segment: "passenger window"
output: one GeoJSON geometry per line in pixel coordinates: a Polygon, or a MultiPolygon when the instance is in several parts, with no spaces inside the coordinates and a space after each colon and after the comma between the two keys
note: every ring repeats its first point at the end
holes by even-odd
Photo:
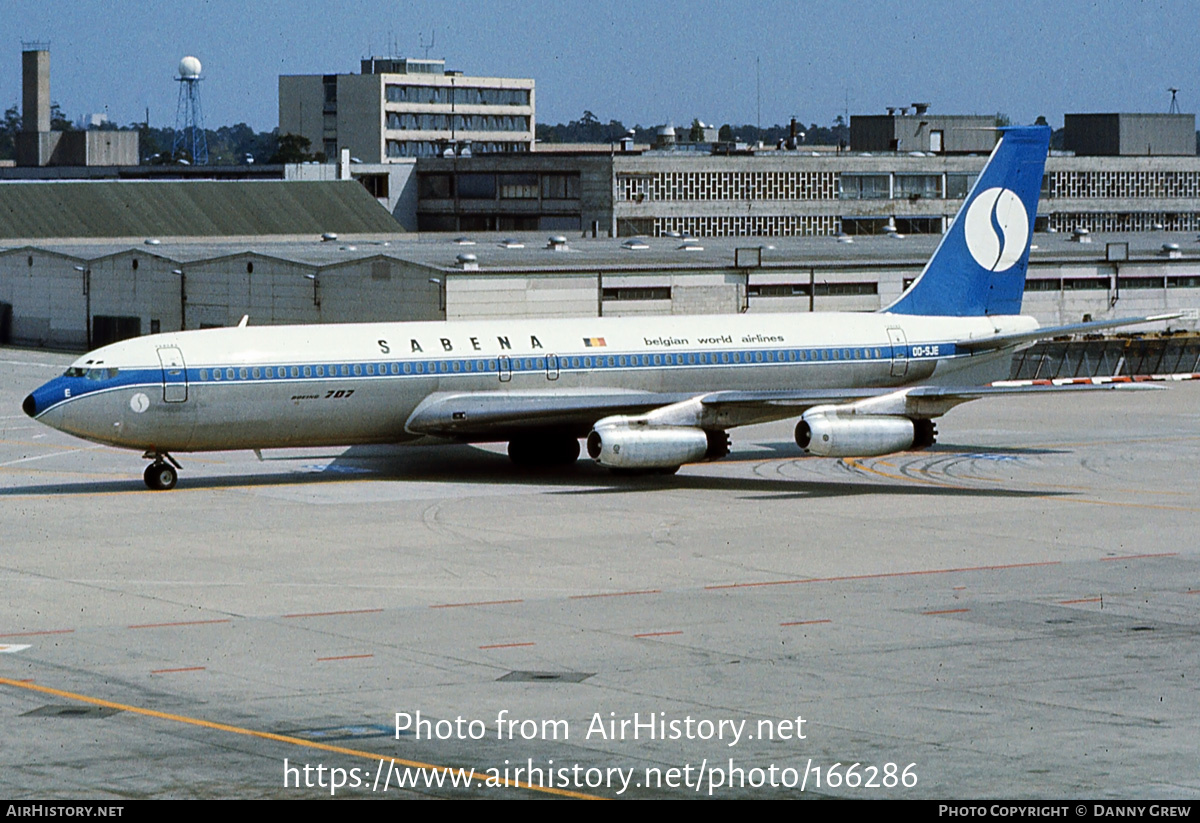
{"type": "Polygon", "coordinates": [[[239,378],[244,380],[248,378],[248,370],[245,368],[239,368],[239,378]]]}
{"type": "Polygon", "coordinates": [[[252,375],[255,380],[261,378],[261,368],[254,368],[252,371],[252,375]]]}
{"type": "Polygon", "coordinates": [[[235,370],[231,368],[227,368],[225,374],[226,380],[231,380],[235,379],[235,370]]]}
{"type": "Polygon", "coordinates": [[[200,378],[203,382],[208,380],[208,373],[207,369],[200,369],[200,378]]]}

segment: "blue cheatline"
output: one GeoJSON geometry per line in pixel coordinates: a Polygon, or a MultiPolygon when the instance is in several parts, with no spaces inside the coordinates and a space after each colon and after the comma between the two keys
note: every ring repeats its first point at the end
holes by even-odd
{"type": "Polygon", "coordinates": [[[917,280],[886,312],[910,315],[947,316],[1020,315],[1031,240],[1051,131],[1046,125],[1001,128],[1002,137],[939,246],[917,280]]]}

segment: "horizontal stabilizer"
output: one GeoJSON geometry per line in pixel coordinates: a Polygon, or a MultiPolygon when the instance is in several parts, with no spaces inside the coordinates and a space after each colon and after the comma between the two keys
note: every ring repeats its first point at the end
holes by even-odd
{"type": "Polygon", "coordinates": [[[999,349],[1031,342],[1063,336],[1089,333],[1112,328],[1151,322],[1156,322],[1178,318],[1183,314],[1177,312],[1143,317],[1130,317],[1040,328],[1031,331],[1008,334],[974,340],[961,340],[956,342],[957,349],[974,352],[999,349]]]}

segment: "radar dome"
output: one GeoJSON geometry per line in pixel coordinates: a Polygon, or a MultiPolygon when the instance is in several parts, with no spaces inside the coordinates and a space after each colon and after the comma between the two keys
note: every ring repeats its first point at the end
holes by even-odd
{"type": "Polygon", "coordinates": [[[199,77],[201,73],[201,63],[195,56],[185,56],[180,62],[178,68],[178,72],[181,78],[188,79],[194,79],[199,77]]]}

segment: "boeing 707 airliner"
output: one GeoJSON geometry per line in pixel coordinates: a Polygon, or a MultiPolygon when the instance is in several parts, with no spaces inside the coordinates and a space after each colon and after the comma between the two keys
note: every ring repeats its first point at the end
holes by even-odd
{"type": "Polygon", "coordinates": [[[729,428],[797,416],[796,443],[809,454],[834,457],[869,456],[929,447],[936,437],[934,419],[969,399],[1030,390],[986,385],[1007,376],[1015,347],[1042,338],[1162,318],[1136,318],[1045,328],[1020,313],[1033,226],[1050,134],[1048,127],[1007,127],[961,209],[922,273],[898,300],[880,312],[439,322],[224,328],[151,335],[118,342],[89,353],[24,399],[24,412],[49,426],[91,441],[141,451],[151,461],[143,478],[150,489],[172,489],[178,480],[175,452],[415,442],[508,442],[509,456],[520,465],[572,464],[579,457],[581,437],[594,461],[615,471],[672,473],[687,463],[723,457],[729,450],[729,428]]]}

